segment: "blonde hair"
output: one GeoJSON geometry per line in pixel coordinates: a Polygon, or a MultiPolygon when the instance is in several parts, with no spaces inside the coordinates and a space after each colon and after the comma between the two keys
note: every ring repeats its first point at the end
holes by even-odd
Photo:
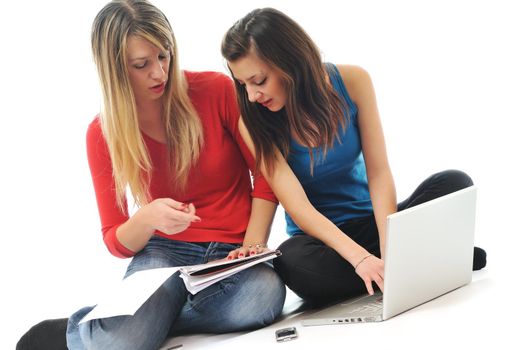
{"type": "Polygon", "coordinates": [[[103,98],[103,105],[100,115],[101,126],[109,151],[112,163],[115,188],[119,206],[123,212],[127,185],[136,204],[142,206],[152,200],[148,189],[151,178],[152,164],[140,130],[135,100],[128,74],[127,51],[127,39],[131,36],[141,37],[161,49],[169,51],[171,56],[167,83],[163,99],[163,120],[166,133],[172,182],[176,190],[185,190],[189,171],[198,159],[203,142],[203,133],[200,119],[187,94],[187,82],[178,65],[176,41],[168,20],[162,12],[146,0],[114,0],[106,5],[97,15],[93,24],[91,41],[93,54],[100,80],[103,98]]]}

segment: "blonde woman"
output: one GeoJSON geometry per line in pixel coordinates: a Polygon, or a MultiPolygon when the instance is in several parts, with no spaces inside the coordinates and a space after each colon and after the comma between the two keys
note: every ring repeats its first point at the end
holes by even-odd
{"type": "MultiPolygon", "coordinates": [[[[162,12],[147,1],[133,0],[119,0],[108,3],[94,19],[92,34],[92,48],[101,83],[104,105],[102,111],[89,126],[87,136],[88,157],[106,246],[113,255],[123,258],[133,257],[127,269],[126,276],[143,269],[196,264],[226,257],[258,253],[265,245],[276,206],[274,196],[263,180],[257,177],[252,190],[248,165],[254,163],[238,131],[239,112],[231,79],[219,73],[180,71],[177,61],[176,43],[170,24],[162,12]],[[126,196],[127,187],[139,209],[132,215],[128,214],[126,196]]],[[[199,332],[218,333],[255,329],[272,323],[281,312],[285,296],[285,287],[270,265],[260,264],[224,280],[194,295],[189,295],[179,275],[172,276],[133,316],[121,316],[90,321],[79,325],[79,321],[92,307],[83,308],[70,317],[67,328],[67,345],[69,349],[158,349],[168,336],[199,332]]]]}

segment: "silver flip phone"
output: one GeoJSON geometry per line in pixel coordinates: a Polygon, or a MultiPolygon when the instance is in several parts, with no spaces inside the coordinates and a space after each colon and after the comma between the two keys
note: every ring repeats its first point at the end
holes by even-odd
{"type": "Polygon", "coordinates": [[[289,328],[285,328],[276,330],[276,340],[277,342],[281,342],[290,341],[288,340],[296,339],[298,336],[296,329],[296,327],[287,327],[289,328]]]}

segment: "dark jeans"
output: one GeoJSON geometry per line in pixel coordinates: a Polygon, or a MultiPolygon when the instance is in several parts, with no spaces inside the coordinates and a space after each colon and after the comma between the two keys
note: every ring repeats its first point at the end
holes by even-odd
{"type": "MultiPolygon", "coordinates": [[[[333,249],[329,247],[319,240],[308,235],[301,234],[292,237],[282,243],[279,248],[284,255],[274,260],[275,269],[288,287],[302,298],[319,303],[324,303],[365,293],[366,289],[363,280],[356,274],[352,265],[344,259],[333,249]]],[[[473,185],[471,178],[465,173],[455,170],[448,170],[433,175],[426,179],[414,192],[409,198],[398,204],[399,211],[428,201],[473,185]]],[[[347,235],[371,253],[380,258],[380,250],[377,226],[373,215],[348,222],[338,227],[347,235]]]]}

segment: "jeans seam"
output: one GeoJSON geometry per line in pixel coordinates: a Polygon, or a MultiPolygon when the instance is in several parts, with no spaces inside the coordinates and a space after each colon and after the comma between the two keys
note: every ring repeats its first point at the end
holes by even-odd
{"type": "Polygon", "coordinates": [[[219,286],[217,291],[201,299],[195,303],[189,302],[190,308],[185,310],[196,310],[200,306],[206,303],[206,302],[210,302],[217,298],[226,294],[231,290],[233,285],[237,284],[239,277],[239,273],[232,275],[221,281],[217,282],[219,286]]]}

